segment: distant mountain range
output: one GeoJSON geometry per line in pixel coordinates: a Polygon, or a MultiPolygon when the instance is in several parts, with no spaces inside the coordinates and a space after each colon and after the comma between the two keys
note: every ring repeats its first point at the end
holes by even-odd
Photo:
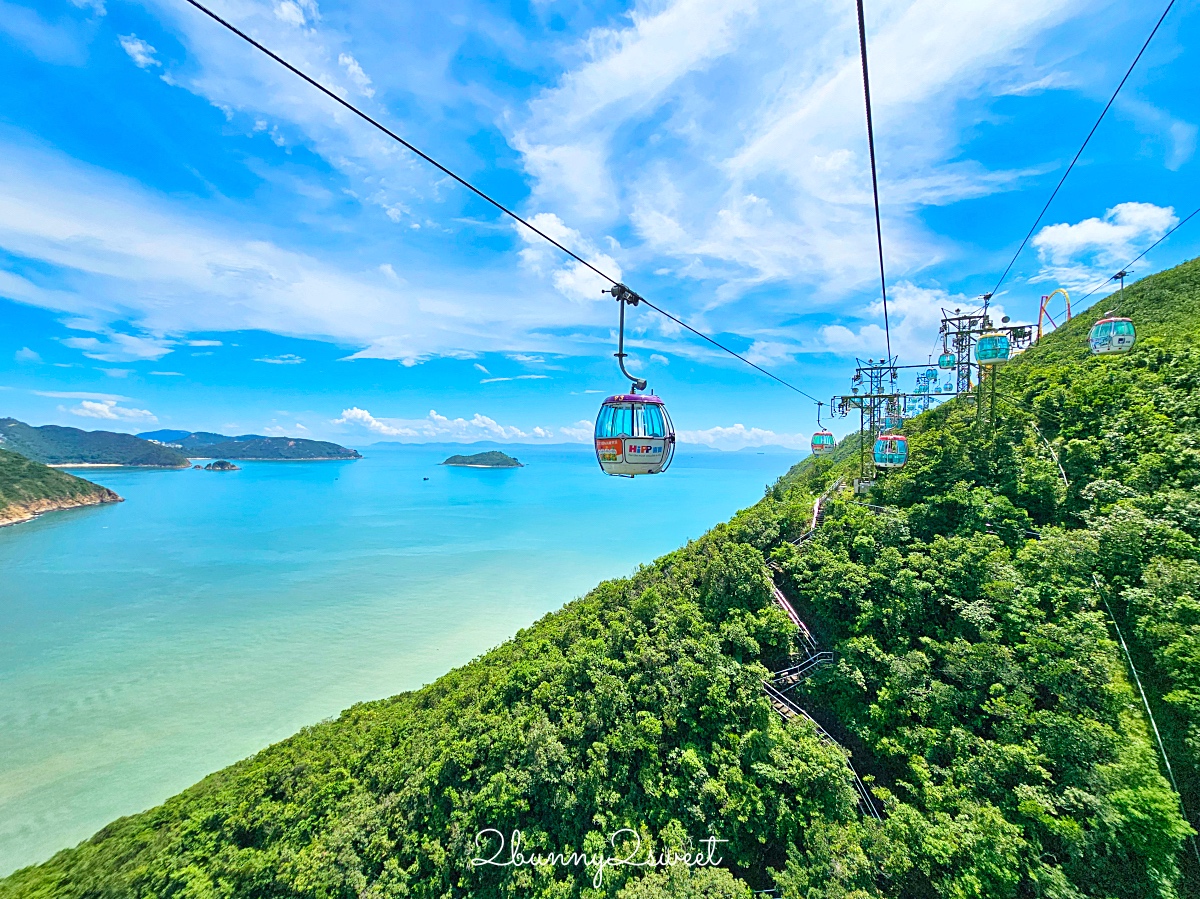
{"type": "Polygon", "coordinates": [[[271,437],[255,434],[231,436],[208,432],[192,432],[168,429],[139,433],[137,438],[170,448],[176,448],[194,457],[246,460],[325,460],[362,458],[357,451],[331,442],[287,437],[271,437]]]}
{"type": "Polygon", "coordinates": [[[2,418],[0,422],[0,446],[38,462],[51,465],[90,464],[148,467],[181,468],[188,466],[188,458],[183,452],[124,433],[85,430],[50,425],[34,427],[12,418],[2,418]]]}
{"type": "Polygon", "coordinates": [[[138,467],[183,468],[189,465],[189,457],[247,460],[324,460],[361,458],[358,452],[334,443],[296,438],[245,435],[234,437],[207,432],[163,430],[134,435],[119,432],[91,431],[51,425],[31,426],[12,418],[0,418],[0,447],[47,465],[116,465],[138,467]]]}

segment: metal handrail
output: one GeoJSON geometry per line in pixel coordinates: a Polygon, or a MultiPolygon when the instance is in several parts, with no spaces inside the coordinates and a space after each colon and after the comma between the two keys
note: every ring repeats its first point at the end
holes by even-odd
{"type": "Polygon", "coordinates": [[[809,656],[801,662],[793,666],[773,673],[772,683],[777,683],[781,680],[794,677],[802,677],[814,668],[834,662],[834,654],[829,651],[819,651],[809,656]]]}
{"type": "Polygon", "coordinates": [[[847,766],[851,772],[860,807],[877,821],[882,819],[869,792],[850,759],[848,751],[839,743],[808,713],[773,686],[770,682],[764,681],[763,686],[766,693],[794,715],[802,717],[812,724],[820,740],[824,743],[837,747],[843,754],[847,766]]]}

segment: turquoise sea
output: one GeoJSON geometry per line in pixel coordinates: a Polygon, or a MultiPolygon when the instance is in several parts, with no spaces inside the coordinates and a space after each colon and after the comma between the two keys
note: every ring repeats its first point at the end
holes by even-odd
{"type": "Polygon", "coordinates": [[[353,462],[247,463],[236,473],[92,469],[79,473],[122,494],[123,504],[59,512],[0,531],[0,876],[86,838],[113,818],[153,806],[205,775],[352,704],[417,687],[476,656],[606,578],[624,575],[752,503],[795,460],[792,456],[682,451],[668,474],[633,481],[602,476],[588,447],[520,447],[510,450],[529,466],[515,471],[439,467],[452,448],[441,446],[374,446],[353,462]]]}

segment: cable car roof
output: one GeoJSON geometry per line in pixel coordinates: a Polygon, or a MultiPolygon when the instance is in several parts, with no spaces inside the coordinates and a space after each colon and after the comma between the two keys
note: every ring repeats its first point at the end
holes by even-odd
{"type": "Polygon", "coordinates": [[[650,394],[628,394],[624,395],[614,395],[609,397],[604,400],[604,404],[613,403],[644,403],[663,405],[664,403],[663,399],[657,396],[650,394]]]}

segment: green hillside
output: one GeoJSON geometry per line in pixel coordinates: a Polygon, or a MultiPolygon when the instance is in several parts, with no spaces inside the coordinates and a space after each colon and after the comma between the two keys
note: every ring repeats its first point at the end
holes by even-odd
{"type": "Polygon", "coordinates": [[[1124,307],[1139,323],[1139,345],[1124,357],[1092,358],[1085,348],[1086,314],[1006,366],[999,379],[998,422],[975,424],[975,407],[961,398],[910,422],[911,462],[878,482],[869,507],[843,492],[830,498],[822,525],[806,540],[814,498],[857,463],[853,449],[796,466],[754,507],[627,579],[606,582],[491,652],[420,690],[353,707],[201,782],[156,809],[116,821],[85,843],[0,882],[0,897],[584,897],[742,897],[770,888],[787,898],[1114,899],[1200,895],[1189,826],[1164,771],[1104,603],[1111,606],[1133,653],[1194,824],[1200,763],[1200,355],[1200,261],[1128,287],[1124,307]],[[656,853],[718,838],[721,870],[608,866],[596,888],[596,867],[471,865],[497,848],[475,845],[483,829],[523,832],[525,852],[629,856],[628,833],[609,848],[609,834],[632,827],[656,853]],[[772,600],[772,577],[832,658],[791,690],[796,702],[852,753],[882,812],[882,821],[863,814],[843,752],[800,715],[785,724],[768,703],[761,681],[802,654],[800,631],[772,600]]]}
{"type": "Polygon", "coordinates": [[[0,523],[22,520],[38,512],[89,504],[120,501],[120,497],[110,490],[65,472],[50,468],[16,453],[0,449],[0,523]]]}
{"type": "Polygon", "coordinates": [[[241,440],[200,446],[189,451],[208,457],[244,460],[304,460],[357,459],[361,455],[356,451],[330,442],[291,438],[273,437],[262,437],[250,440],[241,440]]]}
{"type": "Polygon", "coordinates": [[[156,444],[129,434],[103,431],[86,431],[75,428],[48,425],[39,427],[31,426],[12,418],[0,418],[0,446],[44,464],[110,464],[131,466],[180,468],[188,465],[187,457],[178,450],[156,444]]]}
{"type": "Polygon", "coordinates": [[[351,459],[362,458],[357,451],[331,442],[289,437],[268,437],[261,435],[243,435],[234,437],[210,432],[192,432],[162,430],[139,434],[138,437],[178,446],[186,453],[196,456],[245,460],[308,460],[351,459]]]}

